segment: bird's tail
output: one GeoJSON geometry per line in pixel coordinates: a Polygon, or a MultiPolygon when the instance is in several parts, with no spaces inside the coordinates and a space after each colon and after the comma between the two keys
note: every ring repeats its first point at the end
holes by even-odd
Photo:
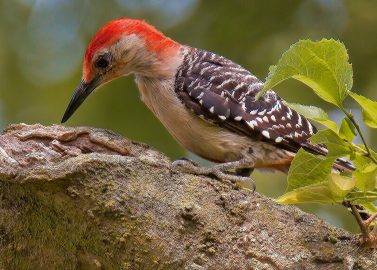
{"type": "MultiPolygon", "coordinates": [[[[334,162],[333,167],[334,169],[341,172],[351,172],[355,170],[355,168],[354,164],[350,161],[344,158],[339,158],[334,162]]],[[[303,148],[307,151],[313,154],[318,155],[326,156],[328,154],[328,150],[325,145],[321,144],[317,144],[315,145],[308,142],[302,145],[303,148]]]]}
{"type": "Polygon", "coordinates": [[[333,167],[333,168],[341,172],[351,172],[355,170],[356,169],[353,163],[350,161],[344,158],[339,158],[334,162],[333,167]]]}

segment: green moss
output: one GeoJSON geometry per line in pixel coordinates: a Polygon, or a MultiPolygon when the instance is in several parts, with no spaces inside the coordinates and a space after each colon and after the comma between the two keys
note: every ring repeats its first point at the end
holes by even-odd
{"type": "Polygon", "coordinates": [[[40,185],[36,186],[32,184],[19,185],[2,183],[0,187],[1,193],[1,208],[5,213],[1,216],[0,225],[3,229],[0,246],[0,261],[9,269],[74,269],[80,265],[85,268],[86,264],[100,265],[105,268],[113,268],[114,266],[110,258],[103,257],[108,248],[102,242],[99,231],[84,214],[76,209],[83,207],[82,202],[70,199],[63,193],[58,191],[56,186],[49,184],[40,185]]]}
{"type": "MultiPolygon", "coordinates": [[[[153,269],[150,264],[154,265],[158,255],[148,254],[149,239],[138,231],[137,220],[130,217],[123,217],[121,226],[113,226],[117,228],[121,228],[122,232],[110,229],[112,221],[110,216],[108,224],[96,225],[96,215],[107,215],[106,208],[103,212],[94,210],[95,216],[91,218],[83,211],[86,207],[85,202],[79,198],[71,198],[54,184],[30,185],[0,184],[1,197],[0,201],[2,214],[0,220],[0,265],[7,269],[119,269],[124,266],[119,262],[126,261],[133,267],[138,264],[143,269],[153,269]],[[134,249],[135,246],[140,247],[145,246],[145,252],[139,252],[134,249]]],[[[104,191],[99,189],[99,193],[104,191]]]]}

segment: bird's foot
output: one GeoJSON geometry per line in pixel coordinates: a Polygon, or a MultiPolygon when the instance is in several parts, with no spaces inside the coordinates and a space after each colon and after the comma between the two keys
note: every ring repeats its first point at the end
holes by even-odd
{"type": "Polygon", "coordinates": [[[172,163],[172,170],[179,171],[189,173],[197,175],[212,175],[216,176],[220,180],[233,182],[248,182],[252,184],[252,190],[255,191],[256,187],[255,182],[249,176],[253,169],[252,167],[254,162],[247,159],[242,159],[238,161],[219,164],[211,167],[206,167],[200,166],[191,160],[186,158],[182,158],[177,160],[172,163]],[[229,173],[230,170],[236,170],[236,174],[229,173]]]}

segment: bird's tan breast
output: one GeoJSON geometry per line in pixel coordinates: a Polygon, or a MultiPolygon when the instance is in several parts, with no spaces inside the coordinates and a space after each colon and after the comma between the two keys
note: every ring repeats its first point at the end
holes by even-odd
{"type": "Polygon", "coordinates": [[[247,151],[247,147],[250,143],[250,139],[246,137],[240,136],[208,122],[195,115],[183,105],[174,92],[174,84],[173,80],[154,80],[145,78],[137,77],[136,81],[140,91],[142,100],[147,106],[161,122],[173,137],[186,149],[202,157],[213,161],[222,162],[236,160],[242,157],[244,151],[247,151]]]}

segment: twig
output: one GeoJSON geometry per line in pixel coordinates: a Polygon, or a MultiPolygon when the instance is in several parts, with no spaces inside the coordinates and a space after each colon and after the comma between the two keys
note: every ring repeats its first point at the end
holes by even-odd
{"type": "Polygon", "coordinates": [[[369,233],[366,227],[365,226],[363,221],[355,205],[351,204],[350,205],[352,212],[353,216],[354,215],[359,226],[365,242],[370,242],[371,239],[370,238],[369,233]]]}
{"type": "Polygon", "coordinates": [[[341,108],[341,109],[349,119],[355,127],[366,149],[367,155],[376,165],[377,163],[377,161],[371,153],[366,141],[361,131],[360,127],[356,121],[354,117],[351,113],[347,111],[343,108],[341,108]]]}
{"type": "Polygon", "coordinates": [[[367,228],[373,220],[377,218],[377,212],[375,213],[368,218],[367,220],[363,221],[364,224],[367,228]]]}

